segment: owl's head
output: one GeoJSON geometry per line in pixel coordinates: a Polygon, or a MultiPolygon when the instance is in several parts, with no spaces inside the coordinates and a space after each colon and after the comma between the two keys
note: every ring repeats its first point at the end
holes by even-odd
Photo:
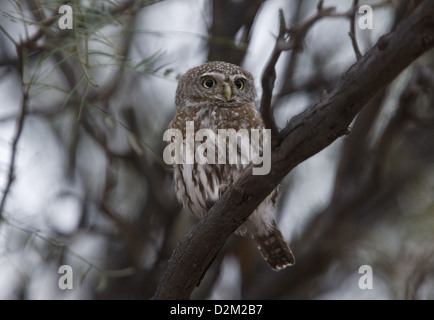
{"type": "Polygon", "coordinates": [[[175,102],[178,109],[201,106],[202,107],[220,107],[224,108],[239,107],[246,104],[254,105],[256,94],[253,76],[248,72],[236,65],[219,61],[212,61],[188,70],[179,81],[177,89],[175,102]]]}

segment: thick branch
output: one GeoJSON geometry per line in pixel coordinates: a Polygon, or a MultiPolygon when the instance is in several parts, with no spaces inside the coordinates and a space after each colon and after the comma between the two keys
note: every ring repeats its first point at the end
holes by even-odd
{"type": "Polygon", "coordinates": [[[271,172],[265,176],[252,175],[252,166],[248,167],[238,179],[200,222],[193,227],[186,237],[175,249],[165,273],[154,296],[155,299],[187,299],[228,237],[247,219],[249,215],[291,170],[297,165],[320,151],[347,132],[348,127],[361,108],[382,88],[391,81],[414,60],[434,46],[434,0],[424,0],[408,18],[401,23],[395,31],[381,38],[375,46],[347,71],[334,91],[321,102],[291,120],[281,133],[280,144],[273,149],[271,159],[271,172]]]}
{"type": "Polygon", "coordinates": [[[212,16],[213,14],[212,24],[209,31],[211,38],[209,44],[209,51],[207,60],[212,61],[221,60],[240,65],[247,51],[250,41],[250,33],[256,16],[262,5],[265,0],[244,0],[238,1],[220,0],[218,1],[212,1],[212,16]]]}

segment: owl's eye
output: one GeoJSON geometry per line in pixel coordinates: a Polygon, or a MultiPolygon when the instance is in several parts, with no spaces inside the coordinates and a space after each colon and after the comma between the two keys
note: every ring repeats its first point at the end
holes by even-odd
{"type": "Polygon", "coordinates": [[[236,79],[234,83],[235,85],[239,90],[243,90],[244,88],[244,80],[240,79],[236,79]]]}
{"type": "Polygon", "coordinates": [[[204,79],[202,83],[203,87],[207,88],[207,89],[212,87],[214,86],[216,82],[211,78],[208,78],[204,79]]]}

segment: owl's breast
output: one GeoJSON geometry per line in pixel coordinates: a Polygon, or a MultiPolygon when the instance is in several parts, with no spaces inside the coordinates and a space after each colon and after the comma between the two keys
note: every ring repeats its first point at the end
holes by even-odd
{"type": "Polygon", "coordinates": [[[186,108],[179,109],[172,122],[170,127],[181,131],[183,135],[183,163],[175,166],[174,175],[178,199],[198,217],[202,217],[208,210],[207,203],[218,200],[220,188],[223,185],[229,186],[235,181],[246,165],[250,164],[252,154],[259,154],[262,150],[262,137],[259,142],[253,139],[249,129],[263,129],[263,123],[260,115],[253,106],[247,105],[239,107],[222,107],[218,106],[186,108]],[[197,132],[202,129],[207,129],[214,132],[216,140],[208,140],[213,134],[205,134],[206,138],[197,132]],[[222,129],[232,129],[236,131],[234,139],[228,136],[228,130],[221,134],[222,129]],[[194,163],[189,164],[186,160],[188,151],[191,151],[190,158],[194,163]],[[198,158],[207,160],[203,163],[198,162],[198,158]],[[194,126],[194,133],[192,136],[192,121],[194,126]],[[235,148],[231,147],[231,143],[235,143],[235,148]],[[221,140],[220,133],[224,139],[221,140]],[[219,144],[223,140],[223,145],[219,144]]]}
{"type": "Polygon", "coordinates": [[[224,129],[233,129],[237,131],[240,129],[260,129],[264,128],[262,119],[258,111],[252,105],[243,105],[245,106],[237,107],[215,106],[206,108],[202,107],[196,107],[184,108],[178,111],[170,126],[171,127],[182,131],[185,136],[187,122],[192,121],[194,122],[194,128],[195,132],[200,129],[209,129],[213,130],[224,129]]]}
{"type": "Polygon", "coordinates": [[[263,123],[260,115],[255,108],[249,105],[238,107],[214,107],[205,109],[203,108],[196,113],[193,118],[195,125],[198,129],[209,129],[213,130],[224,129],[233,129],[237,131],[240,129],[259,129],[263,128],[263,123]]]}

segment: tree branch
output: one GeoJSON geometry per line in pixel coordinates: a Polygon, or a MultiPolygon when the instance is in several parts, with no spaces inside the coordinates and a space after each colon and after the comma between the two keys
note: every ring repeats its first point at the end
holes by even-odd
{"type": "Polygon", "coordinates": [[[153,299],[188,299],[192,291],[199,283],[201,278],[228,237],[247,219],[250,214],[290,171],[300,163],[319,152],[348,131],[348,127],[356,115],[372,97],[417,58],[434,46],[434,0],[425,0],[397,27],[396,31],[384,36],[355,64],[347,71],[333,92],[322,101],[299,115],[293,118],[281,132],[279,144],[273,148],[271,158],[271,171],[267,176],[252,175],[252,166],[247,167],[238,179],[213,206],[205,217],[198,222],[174,251],[153,299]]]}
{"type": "Polygon", "coordinates": [[[352,13],[349,18],[350,26],[350,30],[349,35],[351,39],[352,44],[354,49],[357,60],[359,60],[362,56],[358,45],[356,36],[355,31],[355,19],[356,11],[358,4],[358,0],[354,0],[353,3],[352,9],[352,13]]]}
{"type": "Polygon", "coordinates": [[[24,125],[25,116],[27,111],[28,89],[26,89],[23,95],[21,105],[20,112],[17,118],[17,124],[16,133],[13,139],[12,143],[10,160],[7,179],[6,185],[3,192],[3,195],[0,202],[0,220],[2,220],[5,206],[8,195],[11,189],[11,187],[15,178],[15,164],[17,152],[17,148],[19,140],[21,136],[24,125]]]}
{"type": "Polygon", "coordinates": [[[228,62],[240,65],[247,51],[250,41],[250,33],[256,16],[262,5],[265,0],[245,0],[239,1],[222,0],[218,1],[211,1],[212,5],[212,25],[209,31],[211,38],[209,44],[209,51],[207,60],[211,61],[218,60],[224,60],[228,62]],[[237,34],[241,35],[235,40],[237,34]]]}
{"type": "Polygon", "coordinates": [[[15,44],[17,55],[20,57],[17,63],[17,69],[19,69],[24,90],[21,104],[19,114],[17,117],[17,123],[16,132],[12,142],[10,160],[7,179],[6,183],[0,203],[0,220],[2,220],[5,207],[8,195],[11,189],[13,182],[15,178],[15,164],[17,152],[17,146],[23,130],[25,117],[27,113],[27,106],[29,95],[30,85],[24,85],[22,74],[22,69],[25,63],[25,55],[22,53],[27,50],[27,42],[22,42],[17,44],[13,41],[15,44]]]}
{"type": "Polygon", "coordinates": [[[263,89],[260,106],[260,112],[266,128],[271,130],[272,146],[274,147],[278,142],[278,129],[272,111],[272,94],[276,77],[275,66],[282,52],[293,49],[297,49],[301,47],[302,42],[310,28],[319,20],[324,17],[328,16],[336,9],[333,7],[322,9],[322,1],[320,3],[317,14],[308,20],[302,25],[287,29],[283,11],[279,9],[279,33],[271,56],[264,70],[261,83],[263,89]]]}

